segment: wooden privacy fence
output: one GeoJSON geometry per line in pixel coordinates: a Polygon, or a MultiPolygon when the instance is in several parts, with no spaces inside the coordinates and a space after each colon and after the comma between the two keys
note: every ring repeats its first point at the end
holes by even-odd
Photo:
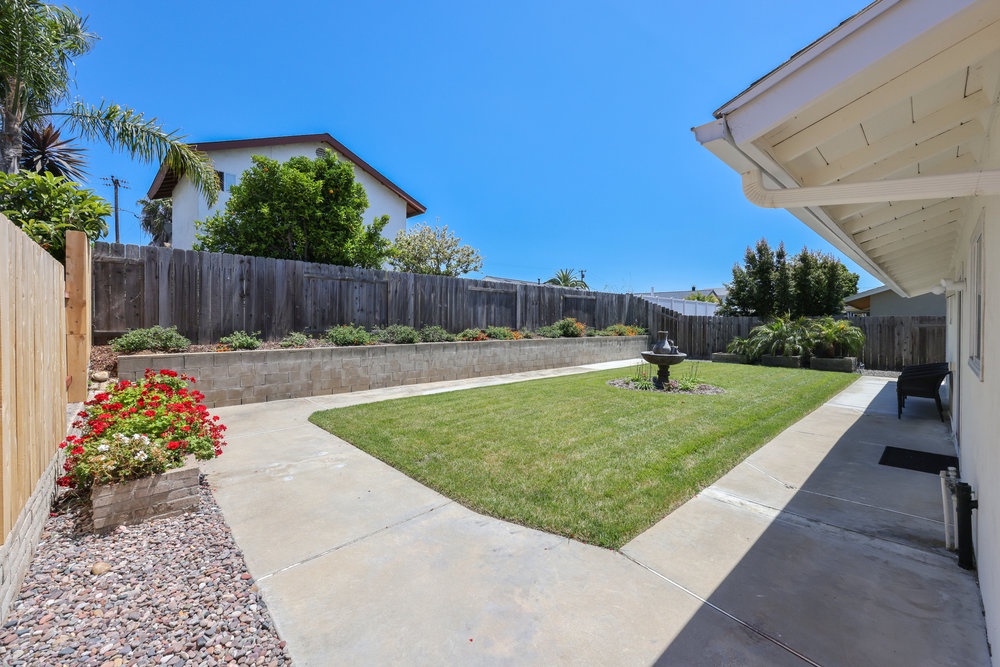
{"type": "MultiPolygon", "coordinates": [[[[77,300],[79,284],[71,280],[67,289],[63,266],[23,233],[4,216],[0,215],[0,523],[6,543],[11,531],[57,451],[57,446],[66,434],[67,385],[75,400],[84,400],[87,386],[86,373],[89,354],[89,306],[86,299],[77,300]]],[[[88,244],[83,233],[70,233],[67,240],[67,264],[84,280],[89,281],[88,244]]]]}
{"type": "Polygon", "coordinates": [[[908,365],[946,361],[946,318],[942,316],[901,316],[899,317],[867,317],[851,318],[850,323],[862,329],[867,339],[858,360],[867,368],[898,371],[908,365]]]}
{"type": "Polygon", "coordinates": [[[467,279],[402,273],[292,261],[154,247],[96,243],[93,262],[94,338],[99,344],[130,329],[172,325],[197,344],[211,344],[234,331],[260,332],[264,338],[275,340],[295,330],[317,335],[334,325],[351,323],[369,328],[401,323],[415,328],[437,324],[454,333],[471,327],[506,326],[517,329],[534,329],[570,316],[600,329],[614,323],[644,324],[648,305],[631,295],[584,291],[540,285],[496,283],[467,279]]]}

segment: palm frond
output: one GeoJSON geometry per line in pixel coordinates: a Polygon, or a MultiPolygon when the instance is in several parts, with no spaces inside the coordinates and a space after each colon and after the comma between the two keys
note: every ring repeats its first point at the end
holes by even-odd
{"type": "Polygon", "coordinates": [[[87,31],[86,20],[66,7],[49,5],[33,0],[4,0],[0,17],[0,78],[0,104],[4,109],[6,118],[12,118],[20,122],[31,116],[43,115],[66,97],[72,77],[73,58],[88,52],[97,36],[87,31]]]}
{"type": "Polygon", "coordinates": [[[113,148],[122,150],[132,156],[146,162],[162,162],[179,175],[187,175],[212,206],[217,201],[219,186],[217,174],[208,155],[195,149],[183,141],[183,137],[174,132],[165,131],[158,123],[156,118],[146,119],[142,113],[113,103],[95,106],[76,101],[67,111],[53,112],[52,116],[64,116],[68,125],[84,137],[103,140],[113,148]]]}

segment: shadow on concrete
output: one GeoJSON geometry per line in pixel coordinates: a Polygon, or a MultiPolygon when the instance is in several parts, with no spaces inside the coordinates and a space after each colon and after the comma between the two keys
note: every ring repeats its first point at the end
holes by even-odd
{"type": "Polygon", "coordinates": [[[933,401],[909,400],[902,420],[896,420],[895,383],[865,378],[776,438],[704,492],[622,549],[625,555],[705,602],[658,658],[658,665],[918,665],[989,665],[981,603],[975,575],[958,568],[955,556],[945,550],[939,476],[878,464],[885,445],[943,454],[955,454],[949,429],[939,421],[933,401]]]}

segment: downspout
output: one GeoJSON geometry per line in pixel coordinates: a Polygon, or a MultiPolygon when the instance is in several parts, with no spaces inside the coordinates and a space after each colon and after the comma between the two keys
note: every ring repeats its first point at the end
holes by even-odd
{"type": "Polygon", "coordinates": [[[769,189],[764,186],[762,172],[758,167],[741,173],[744,194],[751,203],[764,208],[802,208],[835,205],[978,196],[988,196],[1000,194],[1000,170],[972,172],[939,176],[923,176],[901,179],[867,182],[847,183],[791,188],[769,189]]]}

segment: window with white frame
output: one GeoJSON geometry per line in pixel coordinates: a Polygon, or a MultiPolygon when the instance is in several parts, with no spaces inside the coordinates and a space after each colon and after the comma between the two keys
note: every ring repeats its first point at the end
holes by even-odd
{"type": "Polygon", "coordinates": [[[970,261],[967,287],[969,291],[970,319],[969,366],[982,381],[983,375],[983,348],[985,315],[984,280],[984,211],[972,236],[970,261]]]}

